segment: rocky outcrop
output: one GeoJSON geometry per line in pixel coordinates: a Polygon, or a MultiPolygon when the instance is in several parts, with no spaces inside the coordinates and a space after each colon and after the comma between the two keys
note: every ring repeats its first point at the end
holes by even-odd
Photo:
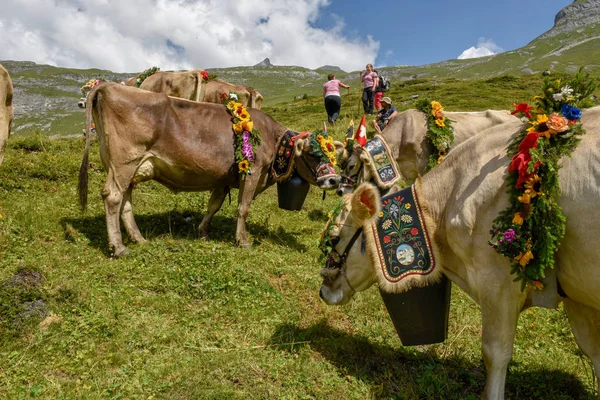
{"type": "Polygon", "coordinates": [[[265,58],[265,59],[257,64],[254,65],[254,67],[271,67],[273,66],[270,61],[269,58],[265,58]]]}
{"type": "Polygon", "coordinates": [[[600,23],[600,0],[576,0],[570,5],[565,7],[556,14],[553,28],[548,31],[539,37],[538,39],[549,38],[565,32],[573,31],[585,26],[588,27],[600,23]]]}

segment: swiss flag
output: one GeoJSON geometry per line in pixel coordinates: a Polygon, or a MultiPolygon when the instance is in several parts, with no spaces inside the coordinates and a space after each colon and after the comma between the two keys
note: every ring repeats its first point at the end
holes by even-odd
{"type": "Polygon", "coordinates": [[[366,143],[367,143],[366,128],[366,118],[364,114],[363,114],[359,127],[356,133],[355,139],[363,148],[366,143]]]}

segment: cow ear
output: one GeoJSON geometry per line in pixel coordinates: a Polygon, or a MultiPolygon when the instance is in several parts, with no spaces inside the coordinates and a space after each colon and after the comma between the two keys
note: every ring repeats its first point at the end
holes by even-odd
{"type": "Polygon", "coordinates": [[[352,213],[359,221],[363,222],[377,215],[380,210],[380,199],[379,190],[372,184],[367,182],[360,185],[353,194],[351,199],[352,213]]]}
{"type": "Polygon", "coordinates": [[[307,143],[306,144],[307,141],[301,138],[297,138],[294,145],[295,155],[299,157],[302,156],[303,151],[307,143]]]}
{"type": "Polygon", "coordinates": [[[344,145],[342,142],[338,141],[334,141],[334,144],[336,152],[336,158],[338,162],[338,165],[342,166],[347,160],[349,156],[349,153],[345,150],[344,145]]]}

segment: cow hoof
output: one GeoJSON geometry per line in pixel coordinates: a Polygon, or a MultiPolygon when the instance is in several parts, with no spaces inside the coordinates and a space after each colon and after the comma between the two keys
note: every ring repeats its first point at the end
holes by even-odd
{"type": "Polygon", "coordinates": [[[126,247],[123,248],[118,251],[115,251],[114,253],[114,257],[116,258],[120,258],[126,256],[130,253],[130,250],[126,247]]]}
{"type": "Polygon", "coordinates": [[[199,238],[204,239],[208,237],[208,230],[198,230],[198,234],[199,238]]]}

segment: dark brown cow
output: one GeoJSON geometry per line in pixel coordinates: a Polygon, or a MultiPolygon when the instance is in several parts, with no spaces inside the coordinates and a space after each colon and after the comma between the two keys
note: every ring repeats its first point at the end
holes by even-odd
{"type": "Polygon", "coordinates": [[[244,86],[230,83],[215,79],[210,80],[206,82],[202,82],[202,70],[197,69],[189,71],[171,72],[159,71],[149,76],[141,84],[139,88],[157,93],[162,93],[172,96],[195,101],[221,104],[223,100],[221,96],[223,93],[236,92],[239,98],[238,100],[243,106],[259,109],[261,108],[263,98],[261,94],[254,89],[244,86]]]}
{"type": "Polygon", "coordinates": [[[11,79],[6,69],[0,64],[0,165],[2,164],[5,148],[10,134],[11,126],[14,114],[13,113],[13,97],[14,91],[11,79]]]}
{"type": "MultiPolygon", "coordinates": [[[[276,182],[271,171],[278,141],[287,129],[259,110],[249,110],[256,129],[261,132],[262,144],[255,148],[255,161],[252,174],[241,180],[235,163],[234,144],[231,116],[223,105],[196,102],[152,93],[113,83],[103,83],[92,89],[87,98],[86,115],[86,145],[79,178],[80,203],[84,209],[87,201],[87,173],[91,123],[93,117],[100,144],[100,155],[108,176],[102,192],[105,207],[109,245],[117,257],[129,251],[123,244],[119,222],[120,215],[131,239],[136,242],[145,242],[133,218],[131,197],[133,187],[142,181],[155,180],[174,191],[212,191],[207,212],[198,229],[201,236],[206,236],[211,219],[220,208],[230,187],[239,188],[236,240],[241,246],[248,246],[245,222],[253,198],[276,182]]],[[[339,182],[339,175],[326,175],[318,177],[315,171],[320,171],[323,166],[334,168],[321,162],[319,158],[311,154],[309,140],[298,138],[295,142],[296,168],[301,177],[323,189],[334,189],[339,182]]]]}

